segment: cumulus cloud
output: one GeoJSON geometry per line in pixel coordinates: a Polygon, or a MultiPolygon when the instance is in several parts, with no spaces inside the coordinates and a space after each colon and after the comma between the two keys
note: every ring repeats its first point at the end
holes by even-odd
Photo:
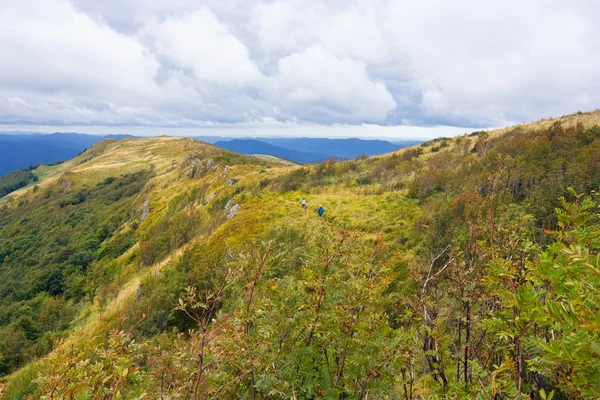
{"type": "Polygon", "coordinates": [[[0,7],[0,124],[34,124],[135,125],[184,127],[218,124],[255,123],[272,120],[311,124],[344,124],[490,126],[597,108],[600,103],[600,29],[596,21],[600,14],[600,4],[592,0],[523,1],[427,0],[418,1],[370,0],[131,0],[3,0],[0,7]]]}
{"type": "Polygon", "coordinates": [[[74,119],[81,121],[89,120],[92,115],[106,113],[107,106],[113,111],[106,114],[113,119],[127,109],[144,107],[145,102],[139,100],[159,97],[159,89],[154,80],[160,63],[135,39],[108,28],[84,13],[77,12],[70,3],[63,1],[52,1],[52,7],[40,7],[39,1],[21,0],[3,4],[0,14],[0,60],[0,95],[4,100],[0,108],[0,117],[5,121],[21,120],[35,122],[39,120],[67,121],[74,119]]]}
{"type": "Polygon", "coordinates": [[[183,16],[165,20],[161,23],[151,25],[144,29],[141,36],[147,36],[150,40],[150,44],[158,55],[165,58],[169,63],[177,68],[191,71],[194,77],[200,82],[226,86],[242,86],[256,82],[260,77],[260,73],[254,62],[250,59],[248,49],[235,37],[228,30],[209,9],[204,8],[183,16]]]}
{"type": "Polygon", "coordinates": [[[423,118],[493,122],[521,121],[585,109],[595,108],[599,104],[600,96],[595,95],[593,101],[576,103],[575,99],[584,91],[591,94],[598,86],[592,76],[598,74],[600,62],[598,31],[592,24],[591,15],[600,15],[598,6],[590,1],[564,1],[548,2],[533,0],[525,2],[490,2],[462,1],[462,7],[440,0],[428,0],[412,5],[390,3],[383,23],[400,53],[410,60],[411,68],[409,75],[423,98],[419,105],[423,118]],[[423,14],[424,6],[429,12],[423,14]],[[593,85],[584,90],[584,85],[593,85]]]}
{"type": "Polygon", "coordinates": [[[292,53],[298,50],[318,45],[339,56],[349,56],[371,63],[378,63],[388,58],[390,47],[385,40],[385,34],[379,21],[380,12],[384,12],[385,4],[375,0],[340,3],[315,1],[299,0],[278,0],[271,3],[259,2],[252,10],[251,24],[256,31],[260,46],[267,51],[274,52],[280,51],[292,53]]]}
{"type": "Polygon", "coordinates": [[[396,106],[394,99],[382,83],[371,81],[363,63],[348,57],[339,58],[318,46],[313,46],[300,53],[295,53],[280,60],[278,74],[274,78],[276,86],[275,99],[282,109],[283,115],[313,122],[323,122],[334,123],[338,121],[344,121],[352,123],[371,122],[384,122],[387,114],[396,106]]]}
{"type": "Polygon", "coordinates": [[[41,7],[39,0],[9,0],[0,14],[0,46],[3,55],[0,61],[0,83],[2,87],[10,89],[54,92],[64,90],[85,93],[91,90],[106,94],[141,93],[148,96],[155,88],[153,79],[158,69],[158,63],[153,55],[148,53],[144,47],[133,38],[119,33],[100,24],[84,13],[76,12],[70,3],[63,1],[51,1],[52,7],[41,7]]]}

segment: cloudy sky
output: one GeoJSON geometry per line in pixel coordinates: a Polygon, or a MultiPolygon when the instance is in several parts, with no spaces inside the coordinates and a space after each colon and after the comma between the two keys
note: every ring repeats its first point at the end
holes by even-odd
{"type": "Polygon", "coordinates": [[[593,0],[274,0],[0,0],[0,130],[113,132],[147,134],[169,133],[242,135],[377,136],[427,137],[462,133],[473,130],[600,108],[600,2],[593,0]]]}

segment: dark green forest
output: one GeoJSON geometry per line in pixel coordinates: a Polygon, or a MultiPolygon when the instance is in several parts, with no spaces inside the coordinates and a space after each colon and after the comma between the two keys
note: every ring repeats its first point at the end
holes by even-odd
{"type": "Polygon", "coordinates": [[[2,176],[0,176],[0,197],[3,197],[8,194],[14,191],[26,186],[30,183],[38,180],[37,176],[32,172],[36,167],[31,166],[10,173],[2,176]]]}
{"type": "Polygon", "coordinates": [[[144,186],[150,175],[149,171],[107,179],[94,187],[84,187],[73,193],[67,191],[63,184],[49,189],[38,191],[29,201],[20,203],[17,208],[4,208],[0,213],[0,259],[4,261],[0,266],[0,350],[0,373],[7,373],[52,349],[52,334],[65,330],[79,309],[78,305],[85,296],[93,296],[96,282],[90,279],[96,263],[103,263],[102,274],[108,281],[110,272],[104,270],[107,263],[122,254],[135,243],[132,232],[122,229],[122,224],[129,219],[134,198],[144,186]]]}

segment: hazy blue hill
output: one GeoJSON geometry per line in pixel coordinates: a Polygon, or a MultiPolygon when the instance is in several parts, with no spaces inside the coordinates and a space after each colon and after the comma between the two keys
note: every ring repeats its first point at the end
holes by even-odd
{"type": "Polygon", "coordinates": [[[327,154],[320,153],[322,154],[307,152],[297,151],[293,149],[285,148],[261,141],[252,139],[236,139],[228,141],[221,141],[214,143],[217,146],[229,150],[244,154],[263,154],[270,155],[293,161],[300,163],[311,163],[321,161],[329,157],[327,154]]]}
{"type": "MultiPolygon", "coordinates": [[[[212,142],[220,147],[245,154],[266,154],[276,156],[301,163],[310,163],[322,161],[328,158],[343,159],[352,159],[362,155],[373,156],[393,152],[401,148],[412,146],[423,142],[419,140],[410,140],[393,143],[383,140],[369,140],[353,138],[340,139],[318,138],[249,138],[229,140],[224,137],[222,141],[212,142]]],[[[197,138],[203,140],[204,138],[197,138]]]]}
{"type": "MultiPolygon", "coordinates": [[[[218,136],[188,136],[189,138],[207,143],[214,144],[217,142],[222,141],[229,141],[233,139],[232,137],[218,136]]],[[[254,138],[245,137],[242,139],[252,139],[254,138]]]]}
{"type": "Polygon", "coordinates": [[[314,138],[274,138],[272,139],[261,139],[265,142],[277,146],[303,152],[326,154],[325,158],[330,157],[341,159],[351,159],[364,154],[371,156],[392,152],[400,148],[407,147],[423,142],[421,141],[408,141],[402,144],[396,144],[383,140],[367,140],[354,138],[344,139],[314,138]]]}
{"type": "Polygon", "coordinates": [[[36,165],[71,159],[83,150],[89,147],[95,143],[106,138],[110,138],[119,139],[133,136],[127,135],[117,135],[101,136],[72,133],[56,133],[52,134],[24,133],[12,132],[9,134],[0,134],[0,175],[4,175],[10,172],[32,165],[36,165]]]}
{"type": "Polygon", "coordinates": [[[406,139],[408,140],[390,140],[389,142],[398,146],[401,148],[403,148],[415,146],[425,142],[427,140],[414,139],[410,140],[406,139]]]}

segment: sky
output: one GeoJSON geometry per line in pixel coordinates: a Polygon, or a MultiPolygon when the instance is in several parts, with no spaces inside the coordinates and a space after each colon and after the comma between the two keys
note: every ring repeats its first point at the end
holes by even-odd
{"type": "Polygon", "coordinates": [[[447,136],[600,108],[600,2],[593,0],[275,0],[0,0],[0,131],[123,133],[143,135],[306,136],[425,138],[447,136]]]}

